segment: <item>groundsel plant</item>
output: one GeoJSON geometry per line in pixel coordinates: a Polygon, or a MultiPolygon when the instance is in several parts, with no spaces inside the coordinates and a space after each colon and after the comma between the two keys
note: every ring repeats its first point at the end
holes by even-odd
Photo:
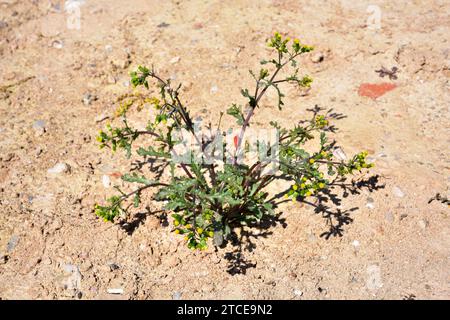
{"type": "Polygon", "coordinates": [[[291,40],[277,33],[267,43],[274,51],[274,58],[261,61],[261,70],[249,72],[256,84],[252,90],[242,88],[241,92],[247,101],[246,108],[233,103],[226,112],[235,119],[240,130],[226,139],[221,125],[222,113],[216,130],[210,130],[208,134],[202,134],[195,120],[190,115],[180,96],[181,85],[173,86],[170,80],[165,80],[152,69],[141,66],[131,74],[131,82],[134,87],[144,86],[147,90],[152,82],[157,86],[159,93],[158,97],[147,96],[143,94],[125,95],[119,99],[121,103],[115,115],[122,120],[123,125],[117,128],[108,123],[105,130],[100,131],[97,139],[101,148],[108,147],[113,151],[124,149],[128,158],[132,155],[134,142],[140,138],[150,138],[149,146],[137,148],[137,155],[148,161],[162,162],[170,171],[170,182],[155,181],[135,172],[123,175],[121,180],[138,185],[133,191],[125,192],[116,186],[119,193],[109,198],[106,204],[95,206],[95,213],[106,221],[115,221],[126,218],[130,207],[140,207],[142,193],[148,188],[157,188],[154,198],[158,201],[164,201],[164,209],[172,213],[174,233],[183,236],[189,248],[204,250],[210,241],[219,246],[230,237],[234,228],[240,226],[256,227],[261,221],[274,215],[274,205],[265,189],[269,184],[280,178],[291,181],[291,187],[284,191],[284,197],[297,201],[319,193],[327,189],[334,180],[373,166],[366,162],[367,152],[361,152],[347,161],[334,159],[332,150],[334,143],[327,140],[326,132],[330,125],[328,116],[314,113],[312,119],[300,121],[291,128],[282,128],[276,121],[268,124],[276,133],[276,141],[267,142],[262,139],[252,139],[249,128],[253,116],[258,109],[262,98],[268,90],[275,90],[277,97],[276,105],[281,111],[284,107],[282,87],[289,84],[302,88],[310,86],[312,80],[308,75],[300,76],[296,60],[314,48],[303,44],[298,39],[291,40]],[[129,126],[126,115],[132,105],[137,105],[141,109],[146,105],[151,105],[157,112],[156,117],[150,119],[145,130],[137,130],[129,126]],[[305,143],[313,139],[318,139],[316,151],[305,150],[305,143]],[[250,163],[243,161],[243,154],[252,150],[258,150],[250,163]],[[290,76],[281,77],[283,68],[290,76]],[[250,145],[249,140],[254,140],[254,144],[250,145]],[[183,149],[180,145],[189,146],[183,149]]]}

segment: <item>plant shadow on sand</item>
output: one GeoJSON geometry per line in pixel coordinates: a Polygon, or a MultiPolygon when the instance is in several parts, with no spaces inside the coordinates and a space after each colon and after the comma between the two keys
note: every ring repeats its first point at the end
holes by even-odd
{"type": "MultiPolygon", "coordinates": [[[[347,183],[335,183],[328,189],[314,196],[315,201],[308,201],[299,198],[299,202],[312,206],[315,214],[320,214],[326,221],[326,230],[319,236],[327,240],[333,237],[342,237],[344,234],[344,227],[355,221],[351,214],[359,209],[359,207],[353,207],[345,210],[338,208],[342,203],[342,199],[354,195],[360,194],[363,189],[368,190],[370,192],[385,188],[384,184],[380,183],[380,175],[374,175],[367,178],[347,183]],[[342,195],[340,197],[336,191],[341,191],[342,195]]],[[[228,273],[233,275],[238,274],[246,274],[247,269],[256,267],[256,263],[246,259],[244,252],[251,252],[256,248],[256,244],[252,240],[260,237],[266,238],[274,233],[267,230],[279,224],[284,228],[287,227],[286,219],[282,218],[281,212],[273,217],[268,217],[257,224],[251,225],[244,229],[243,227],[238,228],[238,232],[233,232],[230,242],[233,247],[233,251],[225,253],[225,259],[228,260],[228,273]]],[[[276,202],[285,192],[279,194],[272,201],[276,209],[279,204],[290,200],[283,200],[276,202]]],[[[225,247],[224,243],[221,247],[225,247]]]]}
{"type": "MultiPolygon", "coordinates": [[[[327,240],[333,237],[342,237],[344,233],[344,227],[355,221],[350,215],[359,209],[359,207],[353,207],[345,210],[338,208],[342,203],[343,198],[360,194],[363,189],[372,192],[385,188],[385,184],[380,182],[381,178],[379,175],[374,175],[365,178],[348,182],[345,178],[339,179],[335,179],[328,188],[311,197],[314,201],[308,201],[303,198],[297,198],[299,202],[312,206],[315,214],[319,214],[325,219],[327,228],[319,237],[327,240]]],[[[274,233],[267,230],[279,224],[284,228],[287,228],[286,219],[282,218],[282,212],[281,212],[272,217],[268,217],[256,224],[250,225],[246,228],[242,227],[237,228],[238,232],[233,232],[231,238],[230,242],[233,247],[233,251],[225,253],[225,259],[228,260],[228,267],[227,272],[233,275],[238,274],[245,274],[249,268],[255,268],[257,264],[246,259],[244,252],[252,252],[256,247],[256,243],[251,239],[261,238],[266,238],[274,233]]],[[[276,210],[280,204],[290,200],[279,200],[286,194],[288,189],[275,195],[270,201],[276,210]]],[[[340,113],[334,113],[332,108],[327,111],[327,117],[337,120],[347,117],[340,113]]],[[[313,109],[306,109],[315,115],[324,110],[316,105],[313,109]]],[[[334,126],[330,126],[327,130],[334,133],[339,129],[334,126]]],[[[225,242],[221,247],[226,247],[225,242]]],[[[279,176],[280,180],[285,177],[279,176]]]]}

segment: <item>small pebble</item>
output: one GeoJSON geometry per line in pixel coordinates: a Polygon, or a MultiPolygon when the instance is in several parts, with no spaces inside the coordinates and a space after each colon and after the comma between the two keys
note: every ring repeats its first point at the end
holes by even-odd
{"type": "Polygon", "coordinates": [[[180,57],[177,56],[177,57],[172,58],[170,61],[171,64],[174,64],[179,62],[180,61],[180,57]]]}
{"type": "Polygon", "coordinates": [[[222,232],[214,232],[213,240],[214,244],[215,245],[217,246],[221,246],[222,245],[224,240],[222,232]]]}
{"type": "Polygon", "coordinates": [[[314,63],[319,63],[323,61],[324,59],[324,54],[322,52],[318,52],[311,57],[311,61],[314,63]]]}
{"type": "Polygon", "coordinates": [[[87,93],[85,94],[84,95],[82,101],[86,106],[91,104],[92,102],[97,100],[97,97],[96,96],[91,94],[92,93],[87,93]]]}
{"type": "Polygon", "coordinates": [[[112,45],[108,45],[110,44],[106,45],[105,44],[105,49],[106,53],[110,53],[114,50],[113,49],[112,45]]]}
{"type": "Polygon", "coordinates": [[[213,94],[217,93],[218,91],[218,87],[216,86],[212,86],[210,90],[210,93],[213,94]]]}
{"type": "Polygon", "coordinates": [[[124,59],[119,58],[111,61],[111,63],[115,68],[120,69],[126,69],[130,64],[131,63],[129,59],[127,58],[122,58],[124,59]]]}
{"type": "Polygon", "coordinates": [[[46,132],[45,121],[41,120],[38,120],[33,123],[33,127],[36,136],[40,136],[42,135],[46,132]]]}
{"type": "Polygon", "coordinates": [[[121,267],[117,264],[115,263],[110,263],[109,266],[110,270],[113,271],[117,270],[121,267]]]}
{"type": "Polygon", "coordinates": [[[302,291],[298,289],[294,289],[293,292],[294,295],[298,297],[302,296],[303,294],[303,292],[302,291]]]}
{"type": "Polygon", "coordinates": [[[53,167],[47,170],[48,173],[51,174],[55,174],[66,173],[70,171],[70,166],[65,163],[59,162],[53,167]]]}
{"type": "Polygon", "coordinates": [[[171,25],[165,22],[163,22],[157,25],[158,28],[165,28],[171,25]]]}
{"type": "Polygon", "coordinates": [[[396,185],[392,190],[394,195],[397,197],[401,198],[405,196],[404,192],[398,187],[396,185]]]}
{"type": "Polygon", "coordinates": [[[13,235],[10,239],[8,243],[7,244],[7,250],[8,252],[12,252],[14,250],[17,245],[19,241],[19,236],[17,235],[13,235]]]}
{"type": "Polygon", "coordinates": [[[182,295],[182,293],[177,291],[173,293],[172,299],[175,300],[180,300],[182,295]]]}
{"type": "Polygon", "coordinates": [[[428,225],[428,222],[425,220],[420,220],[419,219],[418,224],[421,229],[425,229],[428,225]]]}
{"type": "Polygon", "coordinates": [[[111,181],[109,176],[107,175],[103,175],[102,178],[102,182],[104,187],[106,188],[110,188],[111,185],[111,181]]]}
{"type": "Polygon", "coordinates": [[[35,156],[38,157],[42,154],[43,150],[42,148],[38,147],[35,152],[35,156]]]}
{"type": "Polygon", "coordinates": [[[57,49],[62,49],[64,45],[62,41],[58,40],[56,40],[52,42],[52,47],[56,48],[57,49]]]}
{"type": "Polygon", "coordinates": [[[374,209],[375,205],[374,204],[374,199],[370,197],[368,197],[367,200],[366,207],[370,209],[374,209]]]}
{"type": "Polygon", "coordinates": [[[124,290],[121,288],[108,288],[107,291],[107,293],[112,294],[119,294],[117,295],[123,294],[124,290]]]}

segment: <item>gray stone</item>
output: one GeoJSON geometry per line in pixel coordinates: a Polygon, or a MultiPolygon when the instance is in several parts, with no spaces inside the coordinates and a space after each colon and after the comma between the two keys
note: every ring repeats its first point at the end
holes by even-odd
{"type": "Polygon", "coordinates": [[[83,102],[86,106],[91,104],[92,102],[97,100],[97,97],[94,95],[90,93],[85,93],[82,100],[83,102]]]}
{"type": "Polygon", "coordinates": [[[220,246],[222,245],[224,240],[223,237],[223,233],[219,231],[215,231],[217,232],[214,232],[213,241],[215,246],[220,246]]]}
{"type": "Polygon", "coordinates": [[[46,131],[46,125],[45,121],[41,120],[36,120],[33,124],[33,126],[32,126],[35,132],[36,137],[37,136],[40,136],[44,134],[46,131]]]}
{"type": "Polygon", "coordinates": [[[10,239],[8,243],[7,244],[7,252],[12,252],[15,248],[17,245],[19,241],[19,236],[17,235],[13,235],[10,239]]]}
{"type": "Polygon", "coordinates": [[[114,271],[120,269],[120,266],[116,263],[112,262],[108,264],[108,265],[110,269],[110,271],[114,271]]]}
{"type": "Polygon", "coordinates": [[[394,186],[392,190],[393,194],[397,197],[401,198],[405,196],[404,192],[398,187],[396,186],[394,186]]]}
{"type": "Polygon", "coordinates": [[[171,25],[165,22],[163,22],[157,25],[158,28],[165,28],[171,25]]]}
{"type": "Polygon", "coordinates": [[[182,296],[182,293],[178,291],[177,291],[173,293],[172,298],[174,300],[180,300],[182,296]]]}

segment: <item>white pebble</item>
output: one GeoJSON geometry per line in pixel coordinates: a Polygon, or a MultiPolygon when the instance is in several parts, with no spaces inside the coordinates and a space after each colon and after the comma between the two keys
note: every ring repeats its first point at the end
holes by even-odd
{"type": "Polygon", "coordinates": [[[108,291],[107,292],[110,294],[123,294],[124,290],[121,288],[110,288],[106,290],[108,291]]]}
{"type": "Polygon", "coordinates": [[[214,94],[218,91],[218,87],[216,86],[212,86],[210,90],[210,93],[213,94],[214,94]]]}
{"type": "Polygon", "coordinates": [[[394,195],[400,198],[404,197],[405,195],[403,191],[399,188],[396,186],[392,188],[394,195]]]}
{"type": "Polygon", "coordinates": [[[104,187],[106,188],[110,188],[111,185],[111,181],[109,176],[107,175],[103,175],[102,178],[102,182],[104,187]]]}
{"type": "Polygon", "coordinates": [[[428,225],[428,222],[424,220],[420,220],[419,219],[418,224],[421,229],[425,229],[428,225]]]}
{"type": "Polygon", "coordinates": [[[371,197],[367,198],[367,200],[366,207],[370,209],[374,209],[375,207],[373,198],[369,198],[371,197]]]}
{"type": "Polygon", "coordinates": [[[303,292],[302,291],[298,289],[294,289],[293,291],[294,295],[299,297],[303,295],[303,292]]]}
{"type": "Polygon", "coordinates": [[[70,168],[66,163],[59,162],[61,163],[58,163],[53,167],[47,170],[48,173],[51,174],[57,174],[69,172],[70,168]]]}
{"type": "Polygon", "coordinates": [[[174,64],[179,62],[180,61],[180,57],[177,56],[177,57],[172,58],[170,61],[171,64],[174,64]]]}

